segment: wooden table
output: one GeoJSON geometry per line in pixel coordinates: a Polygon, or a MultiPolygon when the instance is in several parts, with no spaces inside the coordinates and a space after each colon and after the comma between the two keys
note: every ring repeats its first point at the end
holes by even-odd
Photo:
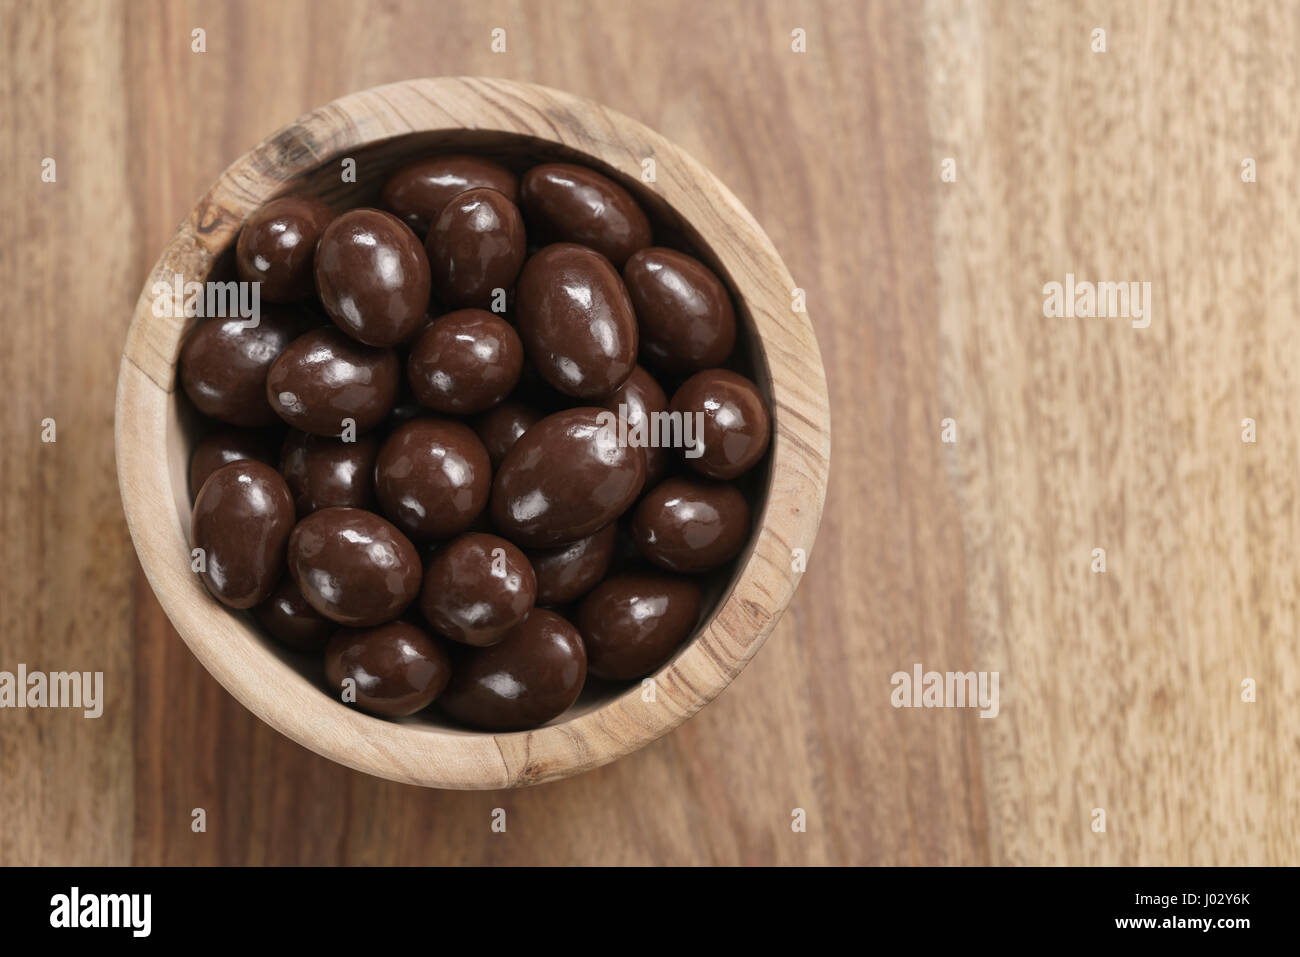
{"type": "Polygon", "coordinates": [[[1300,652],[1297,648],[1300,430],[1299,132],[1295,120],[1300,19],[1288,4],[972,4],[747,2],[5,3],[0,214],[3,414],[0,669],[103,670],[108,706],[95,721],[67,711],[0,710],[0,863],[980,863],[1283,864],[1300,858],[1300,652]],[[721,698],[672,735],[611,767],[517,793],[446,793],[388,784],[326,762],[258,723],[204,673],[170,628],[137,570],[114,483],[112,409],[119,354],[131,308],[158,250],[193,202],[232,158],[296,115],[353,89],[431,74],[489,74],[539,82],[600,100],[664,132],[719,174],[764,225],[809,298],[835,405],[832,483],[819,543],[796,601],[757,659],[721,698]],[[985,720],[969,709],[894,709],[890,676],[919,662],[928,670],[999,672],[1000,714],[985,720]],[[1151,321],[1044,316],[1045,284],[1078,280],[1151,282],[1151,321]],[[507,52],[491,52],[492,28],[506,28],[507,52]],[[40,441],[44,418],[57,420],[57,442],[40,441]],[[42,182],[42,158],[55,158],[57,182],[42,182]],[[206,30],[206,53],[191,52],[192,29],[206,30]],[[807,53],[791,52],[793,29],[806,30],[807,53]],[[507,809],[507,833],[490,829],[496,807],[507,809]],[[792,809],[807,811],[806,833],[791,830],[792,809]],[[191,811],[202,807],[208,831],[191,832],[191,811]]]}

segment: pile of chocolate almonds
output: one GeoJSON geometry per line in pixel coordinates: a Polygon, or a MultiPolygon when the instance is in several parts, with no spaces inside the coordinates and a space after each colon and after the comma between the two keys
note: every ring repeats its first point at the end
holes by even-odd
{"type": "Polygon", "coordinates": [[[389,176],[375,208],[334,209],[314,197],[292,195],[269,202],[247,220],[237,240],[236,279],[260,285],[260,316],[202,319],[185,339],[179,359],[180,385],[206,424],[190,463],[195,566],[211,595],[233,609],[249,609],[268,634],[293,649],[321,656],[326,683],[340,700],[378,716],[402,717],[433,705],[458,724],[494,732],[532,728],[556,718],[576,701],[588,676],[626,682],[655,673],[694,631],[704,610],[701,581],[739,556],[751,533],[751,503],[734,481],[764,459],[772,432],[768,408],[754,382],[729,368],[738,334],[733,304],[720,278],[691,254],[654,244],[652,224],[627,189],[587,167],[553,162],[518,172],[484,157],[447,154],[410,163],[389,176]]]}

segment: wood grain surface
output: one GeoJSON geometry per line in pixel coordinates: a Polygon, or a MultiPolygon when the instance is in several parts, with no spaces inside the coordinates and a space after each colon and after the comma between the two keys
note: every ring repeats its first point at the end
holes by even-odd
{"type": "Polygon", "coordinates": [[[108,702],[99,720],[64,711],[0,711],[0,863],[82,863],[1284,864],[1300,861],[1300,667],[1297,663],[1300,381],[1291,361],[1300,342],[1298,70],[1300,6],[1274,3],[498,3],[5,3],[0,106],[0,300],[5,321],[0,669],[103,670],[108,702]],[[410,76],[478,73],[538,82],[602,101],[664,133],[718,174],[763,225],[809,298],[835,406],[831,489],[816,550],[795,602],[757,658],[721,697],[671,735],[612,765],[557,784],[510,792],[440,792],[381,782],[317,758],[260,723],[219,688],[176,637],[136,570],[113,475],[112,398],[126,326],[142,281],[174,226],[222,169],[271,130],[340,94],[410,76]],[[933,671],[998,671],[1001,713],[891,707],[890,675],[919,662],[933,671]],[[1043,286],[1070,273],[1088,280],[1151,282],[1151,323],[1043,316],[1043,286]],[[58,420],[57,443],[40,442],[42,418],[58,420]],[[507,53],[491,52],[492,28],[507,29],[507,53]],[[207,53],[189,51],[194,27],[207,30],[207,53]],[[792,29],[807,31],[807,53],[790,51],[792,29]],[[57,183],[39,177],[45,156],[57,159],[57,183]],[[493,808],[507,810],[507,833],[491,831],[493,808]],[[206,834],[189,828],[196,807],[207,810],[206,834]],[[791,830],[792,809],[807,811],[807,832],[791,830]],[[1106,53],[1092,52],[1093,29],[1106,29],[1106,53]],[[1106,572],[1093,573],[1093,549],[1106,549],[1106,572]],[[1244,418],[1256,422],[1257,442],[1242,442],[1244,418]],[[1256,160],[1257,182],[1241,180],[1246,157],[1256,160]],[[955,159],[956,182],[940,179],[945,158],[955,159]]]}

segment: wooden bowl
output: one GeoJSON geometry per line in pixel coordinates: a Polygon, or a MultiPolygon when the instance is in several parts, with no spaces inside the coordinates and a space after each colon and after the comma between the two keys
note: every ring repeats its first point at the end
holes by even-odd
{"type": "Polygon", "coordinates": [[[597,767],[641,747],[680,724],[721,692],[755,654],[792,598],[799,576],[796,549],[811,552],[825,497],[829,459],[829,410],[823,366],[808,317],[792,309],[793,280],[766,235],[732,193],[692,157],[641,124],[590,101],[539,86],[484,77],[410,80],[345,96],[283,128],[231,165],[181,224],[145,283],[128,334],[117,387],[115,439],[118,474],[128,525],[147,578],[175,628],[208,671],[240,702],[280,732],[332,760],[391,780],[443,788],[504,788],[539,783],[597,767]],[[192,320],[153,316],[153,283],[170,282],[175,274],[201,282],[227,268],[244,218],[264,203],[287,192],[312,192],[339,206],[373,205],[384,176],[401,162],[442,151],[474,151],[520,165],[564,159],[601,169],[630,188],[651,214],[658,236],[677,235],[716,270],[733,292],[742,329],[740,362],[764,390],[773,410],[774,434],[770,454],[749,490],[757,500],[752,540],[726,580],[715,586],[716,602],[694,637],[654,677],[654,695],[644,694],[642,685],[595,687],[549,726],[510,734],[475,733],[444,724],[432,712],[397,722],[378,719],[349,708],[322,690],[318,664],[265,638],[247,615],[233,612],[213,600],[190,568],[188,464],[195,429],[175,391],[179,347],[192,320]],[[340,174],[345,158],[356,159],[356,183],[345,183],[340,174]],[[657,183],[641,183],[644,159],[655,160],[657,183]]]}

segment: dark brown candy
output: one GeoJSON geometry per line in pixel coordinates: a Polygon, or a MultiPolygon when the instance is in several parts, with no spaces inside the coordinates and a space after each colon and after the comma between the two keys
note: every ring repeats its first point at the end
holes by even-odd
{"type": "Polygon", "coordinates": [[[427,327],[413,345],[407,367],[410,384],[419,401],[436,412],[465,414],[483,411],[497,405],[513,390],[519,379],[523,363],[523,345],[513,327],[496,315],[479,309],[464,309],[441,316],[427,327]]]}
{"type": "Polygon", "coordinates": [[[433,283],[439,301],[452,308],[475,307],[485,309],[506,307],[505,292],[513,287],[525,258],[526,242],[523,220],[517,207],[501,193],[491,189],[474,189],[459,194],[447,203],[429,231],[426,246],[433,283]]]}
{"type": "Polygon", "coordinates": [[[394,620],[411,604],[419,590],[423,570],[415,547],[394,525],[372,512],[349,508],[327,508],[312,513],[298,523],[289,539],[288,557],[290,571],[308,602],[319,612],[337,623],[355,627],[368,627],[394,620]]]}
{"type": "Polygon", "coordinates": [[[429,624],[442,636],[468,645],[485,646],[496,643],[532,610],[537,590],[537,580],[529,561],[518,548],[506,540],[490,534],[472,533],[461,536],[435,552],[427,568],[420,597],[420,608],[429,624]]]}
{"type": "Polygon", "coordinates": [[[652,247],[636,252],[623,267],[623,275],[639,324],[641,357],[658,368],[673,373],[687,373],[724,364],[733,349],[736,335],[736,323],[731,299],[726,289],[714,273],[696,259],[666,248],[652,247]]]}
{"type": "Polygon", "coordinates": [[[357,433],[363,433],[381,424],[395,405],[401,377],[400,363],[395,351],[362,345],[335,328],[323,327],[304,334],[289,344],[271,367],[265,382],[265,397],[282,419],[300,430],[318,435],[339,436],[345,429],[345,419],[353,420],[357,433]]]}
{"type": "Polygon", "coordinates": [[[522,730],[542,725],[567,710],[579,696],[586,678],[586,653],[579,633],[565,618],[544,609],[535,609],[497,644],[484,648],[464,648],[453,655],[453,678],[439,701],[442,708],[454,721],[489,732],[522,730]]]}
{"type": "Polygon", "coordinates": [[[418,233],[425,234],[450,200],[461,193],[475,188],[488,188],[501,192],[511,203],[516,202],[518,193],[518,178],[514,173],[499,164],[476,156],[451,154],[416,161],[400,168],[389,177],[382,190],[381,205],[399,217],[418,233]]]}
{"type": "Polygon", "coordinates": [[[325,507],[342,507],[375,509],[374,468],[381,441],[377,435],[363,435],[352,441],[326,436],[312,435],[292,429],[284,440],[280,461],[280,469],[294,498],[297,515],[301,517],[325,507]]]}
{"type": "Polygon", "coordinates": [[[707,477],[723,480],[734,479],[754,466],[766,452],[771,436],[771,422],[766,402],[752,381],[729,370],[712,369],[697,373],[685,381],[674,394],[670,407],[672,412],[691,417],[700,424],[694,449],[685,451],[684,460],[689,467],[707,477]]]}
{"type": "Polygon", "coordinates": [[[407,534],[416,539],[440,539],[452,537],[466,531],[486,506],[491,486],[491,464],[485,449],[472,430],[458,421],[431,416],[413,419],[394,429],[381,448],[376,464],[376,492],[382,511],[407,534]]]}
{"type": "Polygon", "coordinates": [[[666,662],[693,630],[699,618],[702,602],[701,588],[690,580],[660,573],[631,572],[610,578],[599,585],[583,600],[576,619],[588,656],[590,674],[613,680],[632,680],[650,674],[666,662]]]}
{"type": "Polygon", "coordinates": [[[520,186],[520,202],[529,225],[545,240],[578,243],[596,250],[620,268],[633,253],[650,245],[653,238],[649,221],[630,193],[611,179],[585,167],[562,163],[551,163],[533,167],[524,174],[520,186]]]}
{"type": "Polygon", "coordinates": [[[325,650],[325,671],[328,682],[344,701],[372,714],[384,717],[401,717],[411,715],[432,703],[446,687],[451,674],[450,660],[442,645],[418,627],[405,621],[395,621],[375,628],[337,631],[325,650]]]}
{"type": "Polygon", "coordinates": [[[543,413],[522,402],[507,400],[478,416],[472,426],[488,452],[493,468],[498,468],[508,452],[525,432],[543,418],[543,413]]]}
{"type": "Polygon", "coordinates": [[[333,210],[321,200],[307,196],[289,196],[270,201],[254,212],[245,223],[237,239],[235,263],[239,279],[248,282],[261,282],[260,297],[267,302],[284,302],[305,298],[314,290],[314,256],[320,237],[334,216],[333,210]]]}
{"type": "Polygon", "coordinates": [[[601,399],[600,404],[621,417],[631,442],[634,438],[646,461],[646,487],[652,487],[666,476],[670,465],[670,451],[667,444],[673,434],[662,435],[663,428],[655,423],[662,421],[658,416],[668,410],[668,401],[664,391],[653,377],[638,365],[624,384],[613,393],[601,399]]]}
{"type": "Polygon", "coordinates": [[[701,573],[718,567],[735,557],[744,548],[750,529],[750,510],[744,496],[731,484],[695,477],[680,476],[667,479],[646,493],[633,512],[631,527],[632,537],[642,555],[659,567],[679,573],[701,573]]]}
{"type": "Polygon", "coordinates": [[[582,406],[550,415],[525,432],[504,459],[493,484],[490,509],[494,525],[513,541],[525,548],[549,548],[578,540],[615,521],[631,504],[644,485],[645,461],[637,449],[619,444],[616,429],[607,421],[614,416],[606,410],[582,406]]]}
{"type": "Polygon", "coordinates": [[[518,281],[515,321],[529,355],[541,376],[558,391],[580,399],[597,400],[619,388],[635,369],[637,349],[637,327],[632,305],[619,275],[603,256],[585,247],[565,242],[542,249],[527,260],[518,281]]]}
{"type": "Polygon", "coordinates": [[[533,550],[527,554],[536,576],[536,600],[539,605],[558,606],[576,600],[596,585],[606,574],[614,556],[617,533],[617,524],[611,523],[592,535],[557,548],[533,550]]]}
{"type": "Polygon", "coordinates": [[[219,468],[233,462],[249,459],[272,465],[278,460],[280,440],[280,430],[270,429],[256,431],[230,428],[226,428],[210,433],[198,442],[191,457],[189,475],[189,485],[192,496],[196,495],[207,477],[219,468]]]}
{"type": "Polygon", "coordinates": [[[297,307],[262,307],[257,322],[236,318],[215,318],[200,322],[187,336],[179,357],[179,374],[183,390],[199,411],[228,424],[245,427],[261,427],[277,423],[276,413],[268,402],[266,387],[269,370],[278,357],[310,326],[307,316],[297,307]]]}
{"type": "Polygon", "coordinates": [[[285,575],[280,581],[269,597],[253,609],[253,614],[260,624],[274,637],[287,646],[300,651],[322,651],[338,628],[337,624],[321,615],[307,601],[291,576],[285,575]]]}
{"type": "Polygon", "coordinates": [[[192,546],[202,550],[202,578],[210,593],[228,607],[247,610],[268,597],[284,570],[286,547],[294,522],[292,498],[283,479],[271,466],[245,459],[220,468],[207,477],[196,499],[192,517],[192,546]]]}
{"type": "Polygon", "coordinates": [[[390,347],[407,339],[422,325],[430,299],[430,267],[421,243],[409,227],[393,215],[379,210],[360,208],[343,213],[327,226],[318,246],[315,261],[315,279],[320,302],[339,328],[358,341],[376,347],[390,347]]]}

